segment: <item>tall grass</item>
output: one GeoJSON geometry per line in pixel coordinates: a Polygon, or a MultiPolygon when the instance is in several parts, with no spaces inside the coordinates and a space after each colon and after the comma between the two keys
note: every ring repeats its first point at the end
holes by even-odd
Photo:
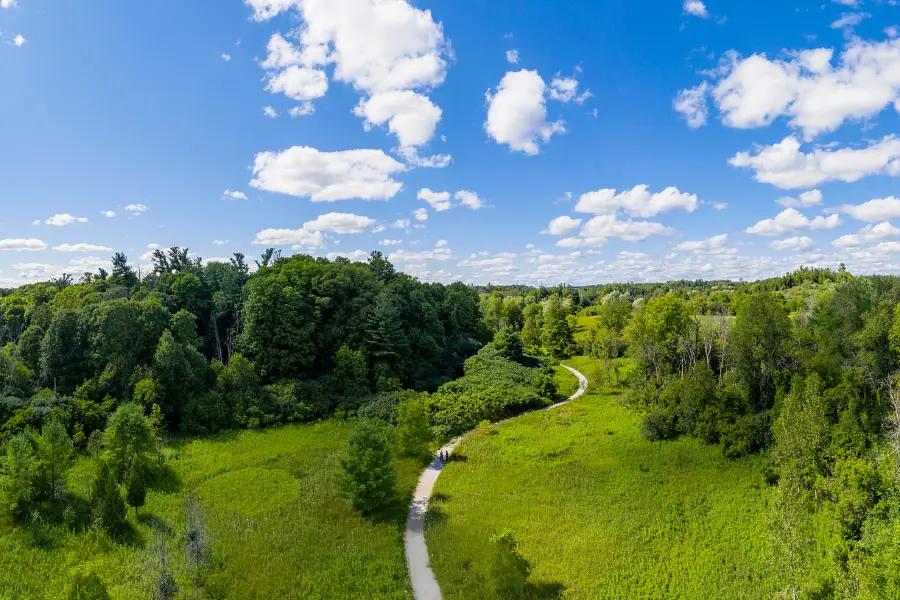
{"type": "MultiPolygon", "coordinates": [[[[530,594],[535,598],[623,599],[769,599],[779,590],[777,570],[772,567],[772,550],[767,521],[767,505],[770,493],[763,476],[763,461],[759,456],[733,461],[723,459],[721,451],[689,437],[666,443],[648,443],[638,433],[639,416],[613,402],[617,392],[593,382],[588,395],[555,411],[537,413],[479,431],[465,440],[437,483],[435,498],[430,508],[427,535],[432,564],[446,600],[498,597],[489,589],[490,537],[508,528],[513,532],[525,557],[533,563],[530,594]]],[[[574,361],[580,370],[590,366],[588,358],[574,361]]]]}
{"type": "MultiPolygon", "coordinates": [[[[204,576],[204,598],[239,600],[363,598],[405,600],[412,598],[405,562],[402,538],[409,498],[422,465],[412,460],[397,461],[400,496],[395,504],[375,519],[364,519],[353,512],[337,488],[338,457],[353,425],[336,421],[307,426],[291,426],[266,431],[231,433],[204,440],[181,441],[165,449],[174,472],[167,491],[151,492],[138,520],[130,510],[131,535],[121,542],[92,530],[76,532],[61,526],[46,530],[45,545],[37,546],[33,534],[0,522],[0,598],[23,600],[54,600],[63,589],[70,567],[86,562],[95,563],[115,600],[148,599],[146,566],[151,560],[152,523],[160,523],[171,531],[170,549],[183,599],[192,588],[191,574],[183,555],[183,534],[186,523],[183,501],[188,490],[197,490],[203,504],[213,550],[211,564],[204,576]]],[[[72,473],[69,491],[83,495],[85,463],[80,463],[72,473]]]]}

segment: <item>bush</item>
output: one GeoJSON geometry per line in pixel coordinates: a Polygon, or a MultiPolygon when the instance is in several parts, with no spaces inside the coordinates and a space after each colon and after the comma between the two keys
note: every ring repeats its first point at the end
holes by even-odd
{"type": "Polygon", "coordinates": [[[388,439],[384,428],[370,421],[361,421],[349,438],[346,452],[341,461],[341,487],[345,495],[351,502],[355,510],[367,515],[377,511],[385,505],[394,495],[396,480],[396,473],[391,454],[388,439]]]}
{"type": "Polygon", "coordinates": [[[771,414],[769,410],[755,414],[740,416],[733,421],[721,424],[721,433],[720,438],[724,455],[729,458],[736,458],[761,451],[771,443],[771,414]]]}
{"type": "Polygon", "coordinates": [[[491,344],[497,351],[499,355],[509,360],[520,362],[524,359],[524,346],[518,331],[512,327],[504,327],[497,332],[491,344]]]}
{"type": "Polygon", "coordinates": [[[490,574],[491,584],[498,596],[504,598],[520,598],[525,595],[526,583],[531,571],[531,567],[527,559],[523,557],[519,550],[518,545],[511,531],[506,531],[490,539],[493,549],[493,556],[490,574]]]}
{"type": "Polygon", "coordinates": [[[422,401],[412,400],[403,403],[397,406],[397,425],[395,433],[395,446],[399,454],[405,456],[416,457],[428,454],[428,446],[431,439],[431,432],[428,419],[422,401]]]}
{"type": "Polygon", "coordinates": [[[661,441],[675,438],[677,434],[673,417],[671,413],[663,409],[655,409],[646,415],[641,425],[641,433],[643,437],[649,441],[661,441]]]}
{"type": "Polygon", "coordinates": [[[126,520],[126,508],[113,471],[105,461],[101,461],[97,475],[92,488],[92,511],[95,522],[108,531],[114,534],[120,532],[126,520]]]}

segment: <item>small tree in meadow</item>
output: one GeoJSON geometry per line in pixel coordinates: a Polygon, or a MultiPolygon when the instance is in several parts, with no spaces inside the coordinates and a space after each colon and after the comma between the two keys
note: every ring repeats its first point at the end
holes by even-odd
{"type": "Polygon", "coordinates": [[[64,482],[66,472],[71,468],[74,449],[72,441],[65,429],[59,422],[53,421],[43,426],[41,437],[37,437],[37,446],[40,465],[45,485],[49,487],[50,500],[55,500],[59,493],[64,482]]]}
{"type": "Polygon", "coordinates": [[[528,560],[520,553],[517,542],[511,532],[507,530],[502,533],[491,538],[492,550],[493,554],[490,573],[491,583],[498,596],[504,598],[519,598],[524,596],[527,579],[531,572],[531,566],[528,560]]]}
{"type": "Polygon", "coordinates": [[[395,434],[395,446],[399,454],[406,456],[420,456],[427,453],[429,443],[431,439],[431,431],[429,421],[422,402],[417,400],[410,400],[397,405],[397,424],[395,434]]]}
{"type": "Polygon", "coordinates": [[[106,458],[112,466],[117,480],[121,481],[127,476],[133,463],[144,460],[145,456],[154,451],[156,447],[156,441],[152,423],[144,415],[144,408],[135,403],[122,404],[110,417],[103,439],[106,450],[106,458]]]}
{"type": "Polygon", "coordinates": [[[97,476],[92,487],[91,497],[92,501],[92,511],[95,522],[111,533],[116,533],[120,531],[126,519],[126,507],[113,471],[105,461],[100,461],[97,476]]]}
{"type": "Polygon", "coordinates": [[[341,487],[345,496],[350,500],[355,510],[365,514],[370,514],[381,508],[395,493],[396,473],[390,450],[387,436],[383,428],[370,421],[361,421],[351,435],[345,455],[341,460],[341,487]]]}
{"type": "Polygon", "coordinates": [[[677,434],[673,419],[670,413],[662,409],[653,409],[644,419],[641,425],[641,435],[650,442],[668,440],[674,438],[677,434]]]}
{"type": "Polygon", "coordinates": [[[137,517],[139,508],[143,507],[146,501],[147,487],[147,474],[145,466],[140,462],[135,461],[132,465],[126,481],[127,490],[126,497],[127,504],[135,508],[135,516],[137,517]]]}

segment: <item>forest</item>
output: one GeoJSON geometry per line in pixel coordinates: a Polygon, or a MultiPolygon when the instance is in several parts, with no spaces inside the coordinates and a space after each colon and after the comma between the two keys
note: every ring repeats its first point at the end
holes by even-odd
{"type": "MultiPolygon", "coordinates": [[[[164,490],[173,472],[163,448],[222,432],[337,420],[355,425],[341,459],[341,491],[359,514],[376,519],[397,497],[394,457],[427,457],[438,443],[477,427],[547,405],[559,397],[551,366],[563,358],[586,357],[592,381],[626,389],[617,402],[641,416],[640,435],[659,445],[684,435],[718,447],[728,461],[758,454],[765,462],[769,520],[783,592],[793,598],[896,598],[900,590],[900,277],[855,277],[845,270],[806,269],[760,282],[681,282],[542,288],[426,284],[399,272],[377,251],[364,263],[265,252],[252,269],[245,256],[205,264],[181,248],[155,251],[152,272],[140,275],[120,253],[112,258],[111,269],[3,291],[0,300],[0,467],[1,518],[30,535],[28,544],[51,546],[54,528],[100,532],[114,540],[128,536],[127,505],[137,514],[154,490],[164,490]],[[89,471],[84,494],[66,483],[76,463],[89,471]],[[830,567],[825,573],[812,568],[824,554],[830,567]]],[[[198,591],[203,587],[205,532],[196,499],[187,490],[189,558],[198,591]]],[[[177,584],[165,567],[163,541],[150,586],[158,598],[177,598],[177,584]]],[[[97,573],[78,570],[68,589],[69,598],[104,598],[79,592],[104,586],[97,573]]]]}

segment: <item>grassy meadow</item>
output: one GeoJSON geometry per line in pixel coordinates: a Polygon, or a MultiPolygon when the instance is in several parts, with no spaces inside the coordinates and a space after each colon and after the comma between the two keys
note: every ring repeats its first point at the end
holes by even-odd
{"type": "Polygon", "coordinates": [[[570,362],[593,380],[588,395],[555,411],[536,413],[474,433],[464,441],[438,481],[429,516],[427,536],[432,565],[446,600],[494,598],[488,584],[490,537],[509,528],[533,567],[530,590],[532,598],[627,599],[769,599],[778,592],[777,574],[773,569],[767,513],[769,493],[763,476],[763,458],[756,456],[734,461],[724,459],[720,450],[688,437],[662,444],[646,442],[639,434],[639,415],[614,403],[618,392],[595,384],[603,378],[589,375],[593,361],[582,357],[570,362]]]}
{"type": "MultiPolygon", "coordinates": [[[[153,563],[152,522],[161,522],[173,532],[168,544],[180,591],[178,598],[193,598],[192,576],[183,553],[183,533],[186,523],[185,494],[195,489],[201,498],[212,547],[212,559],[204,577],[204,597],[226,600],[313,599],[375,599],[404,600],[412,598],[405,561],[402,539],[409,499],[422,466],[414,460],[397,461],[399,500],[380,517],[369,521],[356,515],[336,488],[340,453],[353,425],[334,421],[314,425],[293,425],[276,429],[230,433],[208,439],[177,442],[165,449],[173,472],[168,491],[151,491],[138,519],[129,508],[130,534],[121,542],[89,530],[75,534],[64,527],[42,532],[43,545],[35,545],[35,534],[12,529],[8,523],[0,523],[0,600],[49,600],[59,597],[71,567],[92,562],[108,584],[113,600],[141,600],[148,598],[146,565],[153,563]]],[[[69,483],[70,493],[85,495],[86,460],[74,468],[69,483]]]]}

